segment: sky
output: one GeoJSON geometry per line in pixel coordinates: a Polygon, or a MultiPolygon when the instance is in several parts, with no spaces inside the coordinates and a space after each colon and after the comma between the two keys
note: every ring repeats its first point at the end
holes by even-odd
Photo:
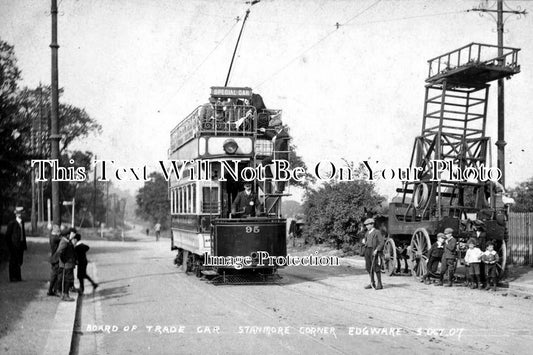
{"type": "MultiPolygon", "coordinates": [[[[494,2],[459,0],[388,0],[376,1],[308,0],[263,0],[252,8],[241,39],[230,81],[230,86],[248,86],[263,97],[267,107],[281,109],[298,152],[310,168],[320,161],[370,161],[380,168],[408,166],[414,140],[421,131],[425,81],[428,71],[427,60],[472,42],[496,44],[496,24],[492,18],[467,11],[484,3],[490,7],[494,2]]],[[[171,129],[199,105],[207,101],[211,86],[223,86],[231,57],[247,6],[243,1],[173,0],[145,1],[129,0],[59,0],[59,84],[66,90],[60,101],[82,107],[103,126],[103,133],[76,143],[73,148],[91,150],[100,158],[115,160],[119,166],[156,166],[158,161],[167,159],[171,129]]],[[[504,45],[521,48],[518,58],[522,71],[505,83],[507,188],[533,176],[530,108],[533,89],[533,15],[518,18],[511,16],[505,23],[504,45]]],[[[39,0],[0,0],[0,38],[14,45],[24,85],[32,87],[50,83],[50,2],[39,0]]],[[[496,82],[490,88],[486,135],[492,137],[492,157],[495,165],[497,129],[496,82]]],[[[400,182],[380,181],[375,184],[380,192],[392,198],[400,182]]],[[[533,1],[506,1],[509,8],[533,11],[533,1]]],[[[121,187],[133,190],[142,183],[125,184],[121,187]]]]}

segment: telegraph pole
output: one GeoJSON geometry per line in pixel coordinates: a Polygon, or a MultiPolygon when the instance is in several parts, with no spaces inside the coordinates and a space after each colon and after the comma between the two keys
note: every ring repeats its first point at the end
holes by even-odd
{"type": "MultiPolygon", "coordinates": [[[[96,163],[94,167],[93,178],[94,189],[93,196],[93,214],[92,225],[94,229],[96,225],[96,211],[97,191],[97,184],[96,175],[97,171],[96,163]]],[[[95,161],[97,160],[97,156],[95,154],[95,161]]]]}
{"type": "MultiPolygon", "coordinates": [[[[500,182],[505,188],[505,145],[507,144],[505,141],[505,129],[504,90],[504,79],[498,79],[498,110],[498,139],[496,143],[497,149],[497,167],[503,172],[500,182]]],[[[495,9],[486,8],[482,4],[477,8],[468,11],[476,11],[481,13],[488,13],[492,18],[496,20],[497,26],[498,55],[500,58],[500,65],[504,65],[503,52],[504,42],[503,44],[504,22],[505,24],[504,14],[521,16],[527,14],[527,10],[512,10],[506,4],[507,10],[503,8],[504,4],[504,0],[497,0],[497,8],[495,9]],[[496,13],[496,18],[491,14],[496,13]]]]}
{"type": "MultiPolygon", "coordinates": [[[[38,155],[39,159],[43,159],[43,119],[42,96],[42,86],[40,81],[39,86],[39,124],[38,147],[38,155]]],[[[38,222],[44,222],[43,205],[43,192],[42,183],[40,180],[37,184],[37,211],[38,219],[37,217],[38,222]]]]}
{"type": "MultiPolygon", "coordinates": [[[[59,162],[59,143],[60,139],[58,118],[59,114],[58,95],[58,49],[59,47],[57,39],[57,17],[58,11],[57,4],[57,0],[51,0],[52,35],[52,40],[50,45],[51,49],[51,60],[52,64],[51,73],[51,130],[50,138],[51,142],[51,159],[59,162]]],[[[52,212],[53,224],[61,225],[59,195],[59,185],[58,181],[52,181],[52,212]]]]}

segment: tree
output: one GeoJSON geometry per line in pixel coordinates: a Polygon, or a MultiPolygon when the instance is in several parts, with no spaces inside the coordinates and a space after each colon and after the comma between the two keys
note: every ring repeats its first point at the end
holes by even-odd
{"type": "Polygon", "coordinates": [[[284,200],[283,199],[281,208],[282,210],[282,215],[286,218],[294,218],[299,214],[301,213],[302,209],[302,207],[300,203],[296,201],[290,200],[284,200]]]}
{"type": "Polygon", "coordinates": [[[514,212],[533,212],[533,178],[526,181],[521,183],[514,189],[510,190],[510,195],[515,199],[515,204],[510,208],[514,212]]]}
{"type": "MultiPolygon", "coordinates": [[[[93,133],[102,133],[102,127],[99,123],[89,116],[85,110],[66,103],[59,103],[59,132],[61,136],[61,151],[67,150],[70,144],[77,139],[82,139],[93,133]]],[[[51,105],[50,100],[51,94],[51,90],[50,86],[41,86],[34,89],[26,87],[19,92],[18,97],[18,102],[21,113],[26,118],[25,122],[29,123],[38,121],[43,114],[45,121],[44,127],[45,132],[49,132],[49,125],[51,113],[51,105]]],[[[59,95],[63,94],[63,89],[60,89],[59,95]]]]}
{"type": "Polygon", "coordinates": [[[137,207],[136,214],[141,218],[154,224],[159,222],[161,225],[166,226],[170,210],[170,204],[168,198],[168,184],[161,173],[154,172],[149,175],[150,181],[145,182],[144,186],[140,188],[136,196],[137,207]]]}
{"type": "MultiPolygon", "coordinates": [[[[50,156],[49,136],[50,128],[50,87],[46,86],[33,89],[29,88],[19,89],[20,71],[17,66],[17,61],[13,47],[0,39],[0,187],[0,224],[8,209],[18,205],[29,207],[31,203],[31,159],[43,159],[50,156]]],[[[100,124],[90,117],[85,110],[68,104],[60,104],[59,115],[60,133],[62,137],[62,144],[61,151],[63,155],[69,155],[74,153],[68,152],[69,145],[77,139],[85,137],[92,133],[100,133],[102,129],[100,124]]],[[[68,192],[59,198],[68,198],[68,192]]]]}
{"type": "Polygon", "coordinates": [[[25,171],[19,164],[27,158],[22,143],[22,137],[17,120],[16,121],[18,108],[16,95],[18,87],[18,81],[20,78],[20,71],[17,66],[17,61],[14,51],[14,47],[0,39],[0,147],[0,223],[1,225],[6,210],[20,201],[17,198],[20,192],[20,183],[23,179],[25,171]]]}
{"type": "Polygon", "coordinates": [[[310,184],[314,183],[316,180],[315,176],[307,172],[307,167],[305,163],[301,157],[296,153],[296,146],[290,143],[289,148],[290,153],[289,156],[289,165],[291,170],[298,167],[302,167],[305,172],[305,177],[303,181],[297,181],[293,179],[289,180],[291,185],[300,187],[306,189],[308,188],[310,184]]]}
{"type": "Polygon", "coordinates": [[[316,190],[308,190],[303,207],[306,218],[306,226],[304,229],[304,237],[308,240],[314,241],[320,243],[326,241],[335,246],[339,249],[342,244],[352,242],[356,236],[358,224],[365,215],[365,209],[379,210],[384,198],[375,191],[372,183],[362,180],[342,182],[335,181],[328,183],[316,190]]]}

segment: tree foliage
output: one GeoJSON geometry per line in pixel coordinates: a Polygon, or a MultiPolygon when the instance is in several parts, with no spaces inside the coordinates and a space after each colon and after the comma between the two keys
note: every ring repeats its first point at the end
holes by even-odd
{"type": "Polygon", "coordinates": [[[5,42],[0,39],[0,147],[0,223],[6,209],[12,206],[13,202],[21,191],[21,181],[23,181],[25,172],[20,162],[25,160],[27,157],[22,144],[22,137],[17,119],[17,113],[18,109],[17,98],[18,81],[20,80],[20,71],[17,66],[17,61],[14,51],[14,47],[5,42]]]}
{"type": "Polygon", "coordinates": [[[304,237],[309,241],[313,241],[318,243],[327,242],[339,248],[344,242],[350,242],[356,237],[358,224],[365,215],[365,208],[368,209],[378,210],[385,199],[374,190],[374,185],[368,181],[360,180],[354,181],[340,182],[335,181],[324,185],[316,190],[308,190],[303,207],[306,218],[306,226],[304,230],[304,237]]]}
{"type": "Polygon", "coordinates": [[[136,196],[137,207],[136,214],[141,218],[154,224],[159,222],[163,227],[167,225],[170,208],[170,204],[168,198],[168,184],[161,173],[154,172],[149,175],[150,181],[145,182],[144,186],[140,188],[136,196]]]}
{"type": "MultiPolygon", "coordinates": [[[[50,159],[50,143],[49,139],[51,110],[50,105],[50,87],[28,88],[20,89],[19,84],[21,73],[17,65],[14,47],[0,39],[0,187],[0,218],[5,218],[6,211],[17,205],[21,205],[31,209],[31,159],[50,159]]],[[[59,110],[59,126],[62,139],[60,146],[63,161],[64,156],[76,158],[81,157],[78,152],[68,152],[68,147],[73,141],[87,137],[90,133],[101,133],[101,126],[82,109],[65,103],[60,103],[59,110]]],[[[69,199],[69,190],[74,188],[73,183],[65,183],[61,185],[65,190],[60,199],[69,199]]],[[[45,192],[51,189],[45,182],[45,192]]],[[[87,165],[85,160],[76,166],[87,165]]],[[[45,199],[51,196],[45,194],[45,199]]]]}
{"type": "MultiPolygon", "coordinates": [[[[101,125],[87,114],[86,110],[69,104],[60,102],[59,105],[59,132],[62,138],[60,147],[61,151],[65,151],[74,140],[86,138],[89,134],[96,133],[101,133],[102,129],[101,125]]],[[[39,120],[41,115],[45,118],[45,129],[49,130],[50,126],[51,108],[51,86],[41,86],[33,89],[26,87],[19,92],[18,97],[18,102],[20,109],[20,114],[24,116],[28,125],[32,122],[39,120]]],[[[64,90],[59,91],[60,97],[64,90]]]]}
{"type": "Polygon", "coordinates": [[[296,152],[297,147],[291,143],[289,146],[290,155],[289,156],[289,160],[290,170],[298,167],[302,167],[306,173],[305,172],[305,177],[303,181],[297,181],[293,179],[289,180],[291,185],[300,187],[306,189],[308,188],[310,184],[314,183],[316,180],[315,176],[307,172],[307,166],[303,160],[296,152]]]}
{"type": "Polygon", "coordinates": [[[514,212],[533,212],[533,178],[526,181],[521,183],[514,189],[510,190],[510,195],[515,199],[515,204],[510,208],[514,212]]]}

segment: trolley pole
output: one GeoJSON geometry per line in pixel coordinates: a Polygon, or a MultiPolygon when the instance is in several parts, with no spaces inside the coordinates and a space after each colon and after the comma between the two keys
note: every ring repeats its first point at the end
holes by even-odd
{"type": "Polygon", "coordinates": [[[250,5],[246,12],[240,31],[232,57],[229,68],[228,72],[224,86],[226,87],[228,85],[232,68],[238,47],[245,24],[249,15],[251,6],[252,6],[260,2],[260,0],[251,0],[247,2],[250,5]]]}
{"type": "MultiPolygon", "coordinates": [[[[496,10],[485,7],[482,2],[479,7],[468,11],[473,11],[480,12],[480,16],[484,13],[488,13],[492,18],[496,20],[497,26],[498,55],[500,58],[500,65],[504,65],[503,52],[503,48],[504,44],[503,40],[504,26],[506,19],[504,19],[504,14],[522,16],[527,14],[527,10],[512,10],[506,4],[507,10],[503,10],[504,0],[497,0],[497,6],[496,10]],[[496,13],[496,18],[491,14],[496,13]]],[[[497,149],[497,167],[502,172],[502,176],[500,180],[501,184],[505,187],[505,120],[504,97],[504,79],[498,79],[498,106],[497,110],[498,116],[498,139],[496,143],[497,149]]]]}
{"type": "Polygon", "coordinates": [[[228,85],[231,72],[235,57],[238,47],[240,40],[245,24],[250,12],[249,8],[246,12],[241,28],[232,57],[229,68],[228,72],[224,86],[226,87],[228,85]]]}
{"type": "MultiPolygon", "coordinates": [[[[57,17],[58,11],[57,4],[57,0],[51,0],[52,35],[52,40],[50,45],[51,49],[51,82],[52,86],[51,91],[51,132],[50,136],[51,144],[51,159],[59,162],[59,141],[60,139],[58,118],[59,114],[58,99],[58,49],[59,47],[57,39],[57,17]]],[[[59,196],[59,185],[58,181],[52,181],[52,212],[53,224],[59,225],[61,224],[59,196]]]]}

